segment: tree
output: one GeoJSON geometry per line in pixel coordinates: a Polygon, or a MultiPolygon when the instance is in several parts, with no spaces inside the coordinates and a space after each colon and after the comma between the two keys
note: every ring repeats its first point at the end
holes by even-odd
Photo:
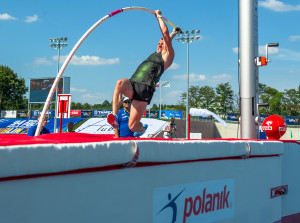
{"type": "Polygon", "coordinates": [[[76,109],[76,103],[75,102],[71,102],[71,110],[74,109],[72,110],[76,109]]]}
{"type": "Polygon", "coordinates": [[[227,112],[232,111],[233,109],[233,100],[234,102],[233,96],[234,94],[230,84],[228,82],[220,84],[216,87],[216,101],[218,104],[218,108],[219,114],[221,114],[224,116],[226,116],[227,112]]]}
{"type": "Polygon", "coordinates": [[[100,104],[94,104],[92,107],[92,109],[97,110],[101,110],[102,109],[102,105],[100,104]]]}
{"type": "Polygon", "coordinates": [[[275,114],[279,115],[283,114],[282,107],[283,109],[283,102],[284,98],[283,93],[278,91],[278,90],[268,86],[264,84],[259,84],[260,100],[261,102],[265,103],[269,103],[269,113],[271,114],[275,114]]]}
{"type": "Polygon", "coordinates": [[[26,87],[24,78],[19,78],[17,74],[7,66],[2,66],[1,64],[0,69],[0,110],[17,109],[22,109],[27,108],[26,102],[24,94],[28,91],[28,87],[26,87]]]}
{"type": "Polygon", "coordinates": [[[111,109],[112,108],[112,104],[107,100],[105,100],[102,104],[102,108],[105,109],[111,109]]]}
{"type": "Polygon", "coordinates": [[[83,107],[82,103],[79,102],[75,104],[75,108],[73,109],[78,109],[79,110],[83,109],[83,107]]]}
{"type": "Polygon", "coordinates": [[[83,109],[88,110],[90,110],[92,106],[90,104],[86,103],[83,104],[83,109]]]}
{"type": "Polygon", "coordinates": [[[262,103],[269,103],[269,102],[279,91],[264,84],[261,84],[260,82],[259,87],[260,99],[262,103]]]}
{"type": "Polygon", "coordinates": [[[200,107],[200,96],[199,92],[200,88],[199,86],[191,86],[189,89],[189,107],[196,108],[200,107]]]}
{"type": "Polygon", "coordinates": [[[269,100],[269,108],[270,114],[284,115],[283,114],[283,106],[284,94],[282,92],[278,92],[274,94],[269,100]]]}
{"type": "Polygon", "coordinates": [[[201,104],[201,108],[204,108],[212,111],[214,110],[213,105],[215,101],[215,97],[216,95],[214,90],[213,87],[207,86],[207,85],[205,86],[200,88],[199,91],[199,99],[201,104]]]}
{"type": "MultiPolygon", "coordinates": [[[[298,91],[295,89],[291,89],[287,90],[286,88],[284,95],[283,103],[284,105],[286,115],[297,116],[300,114],[300,111],[297,109],[300,103],[300,96],[299,91],[298,91]]],[[[300,87],[299,85],[299,89],[300,91],[300,87]]]]}
{"type": "Polygon", "coordinates": [[[154,103],[152,106],[151,110],[157,111],[158,109],[159,111],[159,107],[154,103]]]}

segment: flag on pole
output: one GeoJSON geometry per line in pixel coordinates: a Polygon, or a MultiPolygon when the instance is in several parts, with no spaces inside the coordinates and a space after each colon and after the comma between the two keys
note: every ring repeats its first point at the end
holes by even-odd
{"type": "Polygon", "coordinates": [[[170,87],[170,81],[161,81],[157,83],[156,86],[156,87],[160,87],[160,83],[161,85],[161,87],[170,87]]]}

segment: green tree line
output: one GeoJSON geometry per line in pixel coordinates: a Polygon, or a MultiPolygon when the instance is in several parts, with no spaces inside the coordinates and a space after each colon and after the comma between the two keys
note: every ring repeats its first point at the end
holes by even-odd
{"type": "MultiPolygon", "coordinates": [[[[239,112],[239,96],[233,92],[232,88],[229,82],[218,85],[214,88],[210,86],[191,86],[189,89],[189,107],[198,108],[202,108],[207,109],[220,115],[224,117],[227,113],[232,112],[239,112]]],[[[259,99],[260,103],[269,103],[269,109],[263,108],[260,111],[261,114],[274,114],[278,115],[299,116],[300,114],[300,84],[297,89],[285,89],[284,92],[281,92],[276,89],[260,83],[259,86],[259,92],[260,94],[259,99]]],[[[182,93],[180,97],[181,97],[181,101],[179,103],[184,107],[186,103],[186,93],[182,93]]]]}

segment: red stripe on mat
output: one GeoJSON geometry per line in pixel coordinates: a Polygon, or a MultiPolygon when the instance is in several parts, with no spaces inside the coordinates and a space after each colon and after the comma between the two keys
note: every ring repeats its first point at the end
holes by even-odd
{"type": "MultiPolygon", "coordinates": [[[[17,180],[21,180],[37,178],[44,177],[57,176],[73,174],[78,174],[96,172],[109,171],[114,170],[121,169],[125,168],[123,164],[118,164],[120,165],[116,165],[101,167],[87,168],[74,170],[57,172],[51,173],[27,174],[29,175],[12,176],[4,177],[0,178],[0,182],[17,180]]],[[[213,158],[209,159],[187,160],[183,161],[163,162],[146,162],[136,163],[138,164],[134,167],[146,167],[162,165],[176,164],[187,163],[200,162],[207,161],[228,160],[244,159],[243,158],[239,156],[237,157],[233,157],[213,158]]],[[[273,155],[251,156],[246,159],[253,158],[274,157],[279,156],[279,154],[275,154],[273,155]]]]}

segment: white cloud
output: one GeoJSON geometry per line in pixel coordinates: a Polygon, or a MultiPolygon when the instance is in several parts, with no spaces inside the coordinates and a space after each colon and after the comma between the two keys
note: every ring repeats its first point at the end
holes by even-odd
{"type": "Polygon", "coordinates": [[[71,90],[70,88],[71,92],[81,92],[79,93],[87,92],[87,89],[86,89],[72,88],[71,86],[71,90]]]}
{"type": "Polygon", "coordinates": [[[281,49],[280,54],[278,54],[278,58],[283,59],[281,60],[296,61],[300,61],[300,52],[295,51],[287,49],[281,49]]]}
{"type": "MultiPolygon", "coordinates": [[[[279,48],[277,47],[268,47],[268,54],[278,54],[279,52],[279,48]]],[[[266,46],[259,46],[259,56],[265,56],[266,52],[266,46]]]]}
{"type": "Polygon", "coordinates": [[[94,93],[90,94],[90,93],[82,95],[81,94],[79,98],[78,96],[72,101],[78,101],[84,103],[94,104],[98,104],[102,102],[107,99],[112,97],[113,96],[106,93],[98,92],[99,93],[94,93]]]}
{"type": "Polygon", "coordinates": [[[28,23],[30,23],[35,22],[39,20],[38,16],[35,14],[32,16],[26,16],[25,22],[28,23]]]}
{"type": "Polygon", "coordinates": [[[235,54],[238,54],[238,47],[236,47],[232,49],[235,54]]]}
{"type": "Polygon", "coordinates": [[[299,74],[300,73],[300,69],[292,69],[294,70],[289,70],[289,73],[294,74],[299,74]]]}
{"type": "Polygon", "coordinates": [[[226,73],[220,75],[216,75],[211,78],[213,79],[208,80],[211,82],[227,82],[231,80],[232,78],[232,76],[228,74],[224,74],[226,73]]]}
{"type": "Polygon", "coordinates": [[[273,11],[279,12],[296,11],[300,11],[300,5],[295,5],[295,6],[288,4],[286,4],[280,1],[274,0],[264,0],[266,1],[261,1],[257,4],[259,4],[259,6],[269,9],[273,11]]]}
{"type": "Polygon", "coordinates": [[[294,35],[289,37],[289,41],[293,41],[291,42],[296,41],[300,39],[300,35],[294,35]]]}
{"type": "MultiPolygon", "coordinates": [[[[74,55],[71,60],[70,63],[71,65],[80,66],[93,66],[106,65],[117,64],[121,61],[120,60],[119,58],[107,59],[95,56],[87,56],[89,55],[79,57],[75,55],[74,55]]],[[[61,56],[60,60],[62,61],[60,62],[64,62],[67,57],[68,56],[61,56]]],[[[53,56],[53,59],[57,61],[57,57],[59,56],[53,56]]]]}
{"type": "Polygon", "coordinates": [[[16,20],[18,19],[6,13],[3,14],[0,14],[0,20],[16,20]]]}
{"type": "MultiPolygon", "coordinates": [[[[258,51],[259,56],[265,56],[266,52],[266,47],[265,45],[263,46],[259,46],[258,49],[259,53],[258,51]]],[[[268,54],[277,54],[279,53],[279,49],[276,47],[268,47],[268,54]]],[[[235,54],[239,53],[238,52],[238,47],[236,47],[232,49],[235,54]]]]}
{"type": "MultiPolygon", "coordinates": [[[[189,81],[194,82],[203,81],[207,79],[205,75],[201,74],[190,73],[189,76],[189,81]]],[[[173,75],[173,79],[185,80],[187,79],[187,75],[186,74],[184,75],[173,75]]]]}
{"type": "Polygon", "coordinates": [[[35,58],[33,64],[36,65],[52,65],[53,63],[46,58],[35,58]]]}
{"type": "MultiPolygon", "coordinates": [[[[181,94],[185,91],[173,91],[168,89],[168,92],[166,88],[164,88],[163,90],[162,88],[162,93],[163,97],[161,99],[161,103],[164,104],[177,104],[181,99],[181,94]]],[[[158,107],[160,103],[160,99],[159,95],[161,94],[156,93],[158,94],[154,94],[154,95],[151,102],[150,107],[154,104],[158,105],[158,107]]],[[[170,89],[172,89],[171,87],[170,89]]]]}
{"type": "MultiPolygon", "coordinates": [[[[268,55],[276,55],[276,57],[283,60],[296,61],[300,61],[300,52],[295,51],[287,49],[280,48],[280,51],[278,47],[269,47],[268,50],[268,55]]],[[[266,54],[266,50],[265,46],[259,46],[259,56],[265,56],[266,54]]],[[[238,48],[236,47],[237,48],[233,48],[233,52],[236,53],[238,52],[238,48]]],[[[299,38],[300,40],[300,37],[299,38]]]]}
{"type": "Polygon", "coordinates": [[[180,65],[176,63],[172,63],[172,65],[167,69],[171,70],[175,70],[179,68],[180,66],[180,65]]]}

